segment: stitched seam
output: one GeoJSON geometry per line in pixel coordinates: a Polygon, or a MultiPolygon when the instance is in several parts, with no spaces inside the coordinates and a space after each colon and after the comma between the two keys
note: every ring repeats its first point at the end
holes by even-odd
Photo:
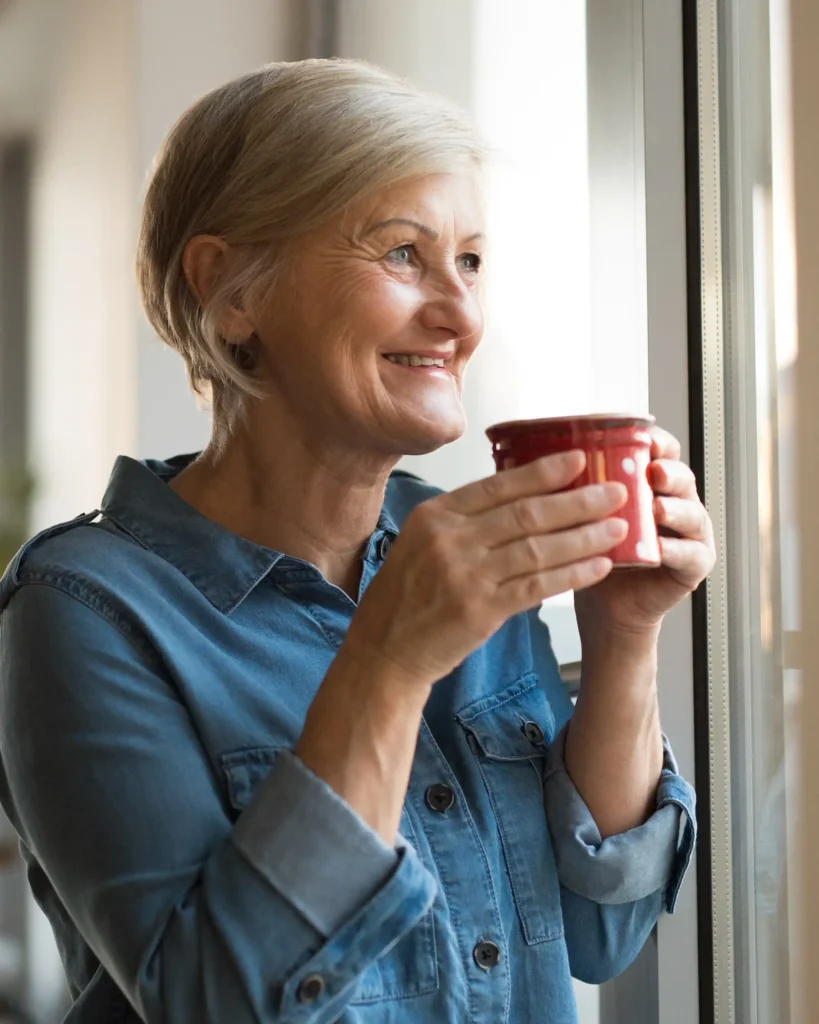
{"type": "Polygon", "coordinates": [[[71,597],[113,626],[123,637],[135,646],[156,665],[162,665],[161,659],[149,642],[123,617],[112,608],[105,597],[88,584],[86,580],[67,570],[58,570],[48,569],[35,572],[29,571],[21,582],[21,586],[45,586],[71,597]]]}
{"type": "MultiPolygon", "coordinates": [[[[477,718],[503,707],[507,704],[517,700],[539,686],[537,677],[534,677],[532,682],[524,688],[508,696],[499,702],[491,704],[479,711],[471,715],[465,715],[463,712],[471,706],[469,705],[464,709],[455,713],[455,717],[463,724],[474,721],[477,718]]],[[[509,689],[520,683],[529,676],[533,676],[532,672],[528,671],[509,684],[509,689]]]]}
{"type": "MultiPolygon", "coordinates": [[[[299,604],[300,608],[307,613],[311,620],[317,625],[323,636],[328,643],[334,650],[338,650],[339,646],[339,642],[332,637],[321,621],[314,612],[312,604],[309,602],[300,603],[294,602],[299,604]]],[[[281,584],[277,584],[278,589],[287,596],[292,598],[281,584]]]]}
{"type": "Polygon", "coordinates": [[[566,929],[562,928],[556,932],[548,931],[544,934],[531,934],[527,916],[523,911],[523,898],[521,893],[519,896],[519,884],[512,869],[512,863],[511,856],[506,853],[510,842],[502,818],[498,813],[498,805],[491,786],[488,782],[484,767],[480,758],[476,758],[481,776],[490,802],[500,835],[514,898],[527,943],[533,945],[556,940],[562,937],[566,929]]]}

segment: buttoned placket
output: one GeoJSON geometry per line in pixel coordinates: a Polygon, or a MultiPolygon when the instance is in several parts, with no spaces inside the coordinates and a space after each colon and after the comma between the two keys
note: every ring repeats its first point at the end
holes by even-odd
{"type": "MultiPolygon", "coordinates": [[[[425,836],[443,897],[450,912],[446,916],[456,937],[458,962],[465,975],[470,1018],[475,1024],[496,1024],[506,1021],[511,994],[511,978],[496,894],[482,843],[460,785],[424,720],[422,723],[404,807],[425,836]]],[[[284,587],[320,626],[328,643],[337,648],[341,645],[356,605],[341,589],[327,582],[315,568],[285,559],[274,571],[285,580],[284,587]]],[[[363,560],[361,593],[365,590],[381,564],[381,540],[390,534],[374,534],[363,560]]]]}
{"type": "Polygon", "coordinates": [[[477,1024],[495,1024],[506,1021],[511,993],[511,979],[497,899],[484,848],[459,782],[436,742],[426,722],[422,722],[406,798],[421,826],[437,869],[441,894],[449,910],[449,923],[457,939],[459,962],[465,974],[469,1001],[469,1019],[477,1024]]]}

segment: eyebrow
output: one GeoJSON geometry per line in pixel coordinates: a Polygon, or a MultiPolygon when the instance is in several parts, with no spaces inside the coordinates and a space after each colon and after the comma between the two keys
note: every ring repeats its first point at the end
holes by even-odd
{"type": "MultiPolygon", "coordinates": [[[[365,236],[383,228],[393,225],[402,225],[414,228],[421,234],[433,241],[438,241],[439,237],[438,233],[420,222],[407,218],[392,218],[377,223],[373,225],[365,231],[365,236]]],[[[466,243],[483,239],[483,232],[477,232],[462,241],[466,243]]]]}

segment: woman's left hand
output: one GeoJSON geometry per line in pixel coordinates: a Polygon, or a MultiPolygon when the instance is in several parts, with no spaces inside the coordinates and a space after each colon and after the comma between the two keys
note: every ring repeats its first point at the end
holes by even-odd
{"type": "Polygon", "coordinates": [[[649,479],[655,494],[654,511],[660,534],[662,566],[655,570],[614,571],[600,583],[576,594],[575,605],[581,634],[585,625],[608,634],[621,632],[631,634],[656,631],[667,613],[700,585],[712,569],[716,559],[712,523],[698,495],[694,473],[680,459],[681,451],[679,443],[672,435],[658,427],[653,427],[649,479]]]}

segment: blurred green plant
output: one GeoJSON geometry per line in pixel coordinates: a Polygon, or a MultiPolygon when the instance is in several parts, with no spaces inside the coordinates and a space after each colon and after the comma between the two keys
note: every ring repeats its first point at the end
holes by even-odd
{"type": "Polygon", "coordinates": [[[27,530],[29,506],[34,487],[33,477],[23,461],[19,460],[11,460],[0,464],[0,574],[27,538],[27,530]]]}

